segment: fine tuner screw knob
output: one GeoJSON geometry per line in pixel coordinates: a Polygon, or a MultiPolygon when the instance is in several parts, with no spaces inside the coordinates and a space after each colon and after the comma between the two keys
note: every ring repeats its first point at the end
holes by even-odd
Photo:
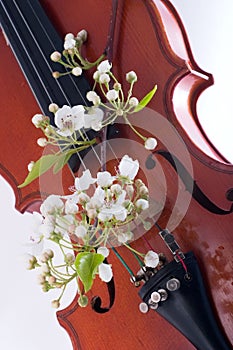
{"type": "Polygon", "coordinates": [[[180,281],[178,279],[174,278],[170,279],[168,282],[167,280],[166,287],[167,289],[172,292],[178,290],[180,287],[180,281]]]}

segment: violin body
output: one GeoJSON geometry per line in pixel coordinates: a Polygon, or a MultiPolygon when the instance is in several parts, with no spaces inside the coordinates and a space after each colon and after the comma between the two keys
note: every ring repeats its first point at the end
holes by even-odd
{"type": "MultiPolygon", "coordinates": [[[[124,154],[126,145],[130,156],[137,158],[143,166],[143,170],[156,203],[162,203],[162,206],[151,219],[158,221],[161,227],[169,227],[184,253],[192,250],[197,258],[207,291],[207,295],[221,332],[232,342],[233,313],[232,236],[233,166],[218,152],[207,138],[198,121],[196,110],[197,99],[204,90],[213,84],[213,77],[199,68],[193,57],[183,25],[177,13],[168,0],[125,1],[121,0],[118,7],[113,49],[113,70],[119,81],[125,82],[125,73],[131,70],[137,72],[138,80],[133,93],[140,100],[156,83],[159,89],[150,104],[150,110],[135,119],[135,125],[158,138],[158,148],[151,153],[146,153],[136,141],[128,144],[119,142],[117,138],[113,137],[112,146],[117,146],[117,154],[120,158],[124,154]]],[[[141,300],[138,294],[139,290],[131,283],[128,275],[115,255],[111,254],[108,261],[113,266],[115,290],[96,280],[90,298],[100,296],[104,312],[95,312],[91,306],[84,308],[79,307],[76,298],[67,309],[57,311],[58,320],[70,335],[74,349],[106,349],[112,346],[118,349],[170,349],[191,350],[196,348],[186,338],[157,313],[151,310],[146,314],[140,313],[138,306],[141,300]]],[[[27,170],[26,165],[32,160],[41,157],[41,150],[36,144],[36,139],[40,137],[31,122],[31,117],[38,112],[38,106],[24,76],[2,34],[0,40],[1,59],[0,66],[0,76],[4,84],[0,84],[2,109],[1,148],[0,171],[14,189],[17,209],[22,212],[37,210],[41,200],[40,182],[36,181],[22,189],[16,188],[26,176],[27,170]]],[[[62,37],[69,32],[75,33],[84,28],[89,34],[88,42],[85,48],[85,55],[92,62],[103,53],[106,45],[111,7],[111,0],[85,0],[85,2],[61,1],[41,0],[41,4],[54,26],[62,37]]],[[[66,166],[62,175],[44,184],[42,195],[67,191],[73,183],[73,177],[66,166]]],[[[161,251],[172,260],[173,256],[158,234],[158,229],[154,227],[144,235],[156,251],[161,251]]],[[[119,246],[119,252],[135,273],[138,271],[137,262],[133,260],[127,249],[119,246]]],[[[141,237],[132,244],[144,252],[147,248],[145,241],[141,237]]],[[[126,141],[133,136],[124,132],[119,136],[126,141]]],[[[92,73],[87,73],[86,77],[90,82],[92,73]]],[[[123,127],[119,123],[119,131],[123,127]]]]}

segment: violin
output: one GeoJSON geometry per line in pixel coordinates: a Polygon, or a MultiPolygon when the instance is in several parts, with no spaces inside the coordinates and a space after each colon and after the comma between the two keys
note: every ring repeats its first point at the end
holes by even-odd
{"type": "MultiPolygon", "coordinates": [[[[76,297],[67,308],[57,312],[58,321],[68,332],[74,349],[105,349],[109,347],[133,349],[173,349],[189,350],[197,348],[205,350],[230,349],[232,341],[232,247],[231,230],[233,214],[233,192],[232,181],[233,167],[215,148],[206,136],[200,125],[196,111],[196,103],[201,93],[213,83],[213,77],[198,66],[193,57],[185,30],[177,12],[168,0],[125,1],[87,0],[83,3],[57,0],[55,5],[51,0],[10,2],[0,0],[0,18],[3,29],[23,72],[19,68],[10,48],[6,46],[4,36],[0,38],[1,55],[0,76],[5,83],[1,85],[2,117],[7,127],[1,136],[2,148],[0,167],[1,173],[13,188],[16,199],[16,208],[21,212],[38,210],[42,197],[50,194],[67,192],[75,176],[83,167],[75,157],[61,175],[51,176],[47,175],[42,187],[39,179],[23,189],[17,187],[25,178],[27,171],[25,164],[40,156],[40,149],[36,146],[37,132],[30,122],[31,116],[38,112],[38,105],[46,115],[49,102],[72,104],[86,103],[85,95],[90,88],[91,72],[71,81],[65,77],[59,79],[59,85],[51,76],[57,65],[48,61],[52,51],[62,49],[62,38],[68,32],[76,32],[84,27],[89,34],[88,44],[85,48],[85,55],[93,61],[104,52],[113,65],[116,74],[122,82],[127,71],[136,70],[139,80],[133,93],[140,98],[157,83],[158,90],[148,109],[134,118],[134,125],[158,139],[158,147],[153,151],[147,153],[124,124],[118,123],[108,130],[110,149],[106,151],[108,160],[112,157],[112,148],[119,159],[123,156],[126,148],[129,155],[136,156],[142,165],[141,170],[147,181],[154,204],[149,219],[154,224],[148,232],[140,231],[132,246],[145,252],[150,247],[165,254],[169,261],[157,274],[144,273],[140,276],[138,263],[124,247],[119,247],[107,260],[114,268],[114,279],[106,286],[96,280],[90,296],[93,305],[80,309],[76,297]],[[14,142],[11,146],[15,161],[9,156],[9,131],[14,142]],[[204,337],[200,330],[208,321],[210,326],[204,337]],[[195,314],[188,307],[196,295],[195,314]],[[160,298],[158,303],[151,301],[152,292],[156,296],[160,298]],[[141,304],[144,309],[149,306],[146,313],[138,311],[141,304]],[[192,315],[191,323],[186,327],[190,315],[192,315]],[[183,315],[181,311],[185,304],[186,310],[183,315]],[[122,260],[129,268],[125,270],[122,260]],[[6,63],[11,69],[6,71],[6,63]]],[[[89,168],[97,169],[98,165],[92,152],[82,155],[89,168]]]]}

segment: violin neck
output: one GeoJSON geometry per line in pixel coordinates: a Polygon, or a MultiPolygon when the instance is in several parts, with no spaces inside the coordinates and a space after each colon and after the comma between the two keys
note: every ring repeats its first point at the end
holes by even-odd
{"type": "Polygon", "coordinates": [[[53,79],[52,72],[57,70],[62,71],[62,68],[60,64],[52,62],[50,58],[51,53],[57,50],[61,52],[63,49],[63,41],[55,30],[40,4],[37,0],[22,0],[18,2],[6,0],[0,0],[0,16],[1,26],[28,82],[34,94],[42,112],[48,116],[48,105],[53,102],[59,105],[65,105],[86,104],[86,94],[90,89],[88,82],[83,76],[79,77],[75,77],[70,75],[65,76],[60,79],[53,79]]]}

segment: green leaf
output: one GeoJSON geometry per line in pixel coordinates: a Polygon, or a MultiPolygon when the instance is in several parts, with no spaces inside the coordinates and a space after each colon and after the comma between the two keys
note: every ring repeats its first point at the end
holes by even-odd
{"type": "Polygon", "coordinates": [[[136,107],[135,106],[134,112],[139,112],[141,110],[150,102],[154,95],[157,90],[157,85],[155,85],[153,89],[142,99],[136,107]]]}
{"type": "Polygon", "coordinates": [[[84,286],[85,292],[87,292],[91,289],[95,275],[97,271],[98,266],[104,261],[104,257],[102,254],[98,254],[94,252],[82,252],[77,255],[75,262],[75,266],[78,274],[84,286]]]}
{"type": "Polygon", "coordinates": [[[39,160],[37,160],[33,166],[32,170],[28,173],[28,175],[23,183],[18,186],[18,188],[20,188],[24,187],[29,184],[34,180],[44,173],[49,169],[57,162],[58,156],[53,154],[48,154],[50,155],[46,155],[42,156],[39,160]]]}
{"type": "Polygon", "coordinates": [[[69,160],[71,156],[74,152],[74,151],[72,152],[64,153],[60,154],[57,158],[57,160],[53,168],[53,173],[56,174],[60,171],[69,160]]]}

